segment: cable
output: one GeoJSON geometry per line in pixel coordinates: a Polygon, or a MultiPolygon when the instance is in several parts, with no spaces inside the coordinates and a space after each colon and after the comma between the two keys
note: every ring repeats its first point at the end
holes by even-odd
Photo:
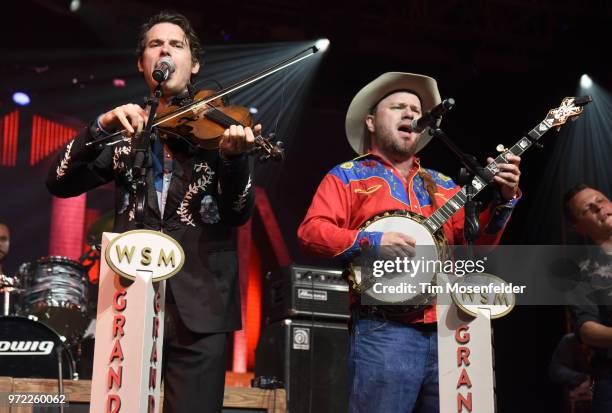
{"type": "Polygon", "coordinates": [[[308,397],[309,413],[312,413],[313,401],[314,372],[314,353],[315,349],[314,344],[314,321],[315,316],[314,305],[315,298],[314,283],[314,276],[310,270],[306,274],[310,273],[311,279],[311,295],[310,314],[311,318],[310,329],[310,340],[309,369],[309,393],[308,397]]]}

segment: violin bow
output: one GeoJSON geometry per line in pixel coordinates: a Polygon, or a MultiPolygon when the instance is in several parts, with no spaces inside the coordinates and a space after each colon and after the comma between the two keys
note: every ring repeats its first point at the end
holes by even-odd
{"type": "MultiPolygon", "coordinates": [[[[320,49],[313,45],[301,51],[295,55],[272,65],[258,73],[236,82],[212,95],[198,101],[193,102],[183,107],[162,116],[153,123],[153,127],[157,126],[169,120],[179,117],[188,112],[196,112],[207,105],[212,101],[234,92],[242,88],[269,76],[278,71],[282,70],[311,56],[317,53],[320,49]]],[[[122,135],[127,130],[123,129],[112,134],[86,143],[86,146],[105,144],[111,146],[124,140],[122,135]],[[111,141],[111,140],[121,135],[121,138],[111,141]]]]}

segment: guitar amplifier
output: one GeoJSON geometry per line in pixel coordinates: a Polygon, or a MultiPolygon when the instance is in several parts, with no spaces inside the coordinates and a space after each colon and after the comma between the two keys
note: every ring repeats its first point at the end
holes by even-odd
{"type": "Polygon", "coordinates": [[[255,376],[275,377],[282,382],[286,391],[288,413],[336,413],[347,412],[349,391],[347,363],[349,337],[346,322],[327,322],[285,319],[265,326],[262,330],[256,350],[255,365],[255,376]]]}
{"type": "Polygon", "coordinates": [[[287,318],[318,319],[332,319],[349,320],[349,304],[348,285],[342,276],[342,271],[338,270],[292,265],[267,274],[264,289],[264,312],[267,324],[279,320],[287,318]]]}

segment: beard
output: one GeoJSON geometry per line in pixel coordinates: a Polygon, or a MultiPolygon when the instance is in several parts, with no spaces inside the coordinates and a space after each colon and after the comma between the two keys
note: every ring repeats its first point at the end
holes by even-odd
{"type": "Polygon", "coordinates": [[[393,131],[384,130],[377,137],[379,147],[387,154],[397,159],[406,159],[414,155],[416,151],[416,147],[419,139],[406,141],[407,140],[394,139],[393,131]]]}

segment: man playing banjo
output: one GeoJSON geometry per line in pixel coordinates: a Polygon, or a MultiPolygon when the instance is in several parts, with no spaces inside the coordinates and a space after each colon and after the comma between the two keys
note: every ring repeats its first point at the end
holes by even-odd
{"type": "MultiPolygon", "coordinates": [[[[398,231],[374,231],[362,228],[368,220],[386,211],[402,210],[428,218],[460,189],[451,179],[433,170],[423,168],[416,154],[432,139],[428,133],[418,133],[412,130],[411,121],[441,102],[436,81],[432,78],[416,74],[392,72],[383,74],[359,91],[349,106],[346,118],[346,132],[350,145],[361,156],[333,168],[322,180],[298,233],[301,246],[311,254],[328,257],[339,257],[348,263],[364,249],[375,249],[384,246],[394,250],[413,250],[420,240],[417,235],[398,231]]],[[[349,366],[350,412],[435,412],[439,411],[436,319],[435,306],[407,307],[405,312],[388,313],[383,306],[361,306],[358,293],[351,289],[351,329],[349,366]]],[[[519,196],[520,157],[507,154],[508,163],[500,163],[494,180],[498,185],[493,202],[480,214],[481,232],[475,243],[483,245],[497,245],[519,196]]],[[[460,210],[446,220],[440,230],[449,244],[463,244],[464,210],[460,210]]]]}

